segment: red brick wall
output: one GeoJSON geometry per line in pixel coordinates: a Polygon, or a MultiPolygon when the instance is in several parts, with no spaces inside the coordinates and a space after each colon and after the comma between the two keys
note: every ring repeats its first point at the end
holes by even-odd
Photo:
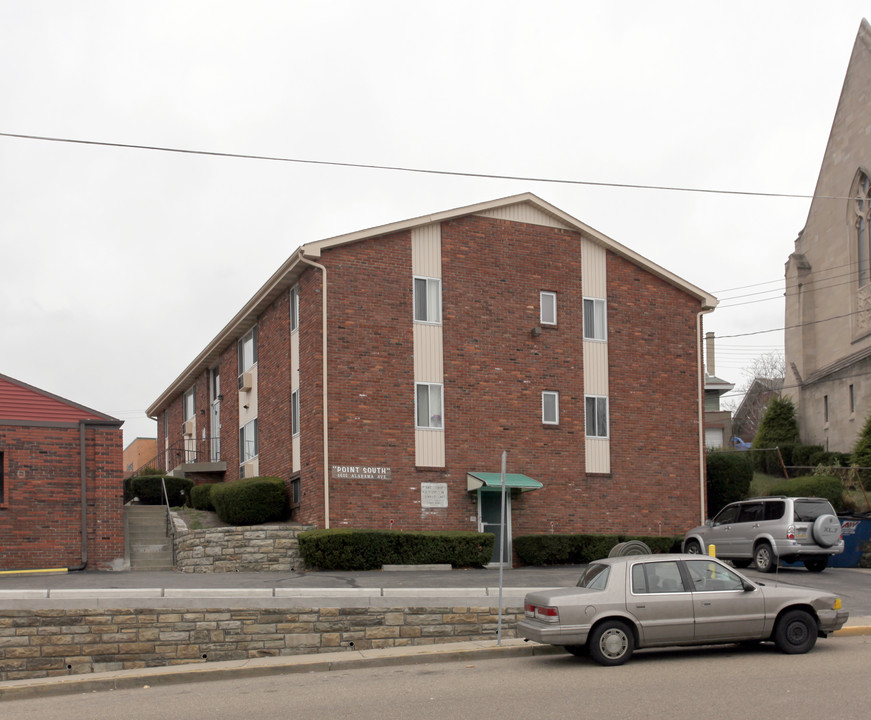
{"type": "MultiPolygon", "coordinates": [[[[508,450],[508,469],[540,480],[545,488],[514,498],[513,534],[556,531],[680,533],[696,522],[699,510],[699,484],[696,325],[697,300],[614,254],[607,255],[611,449],[612,472],[606,476],[588,476],[585,471],[580,236],[573,231],[468,216],[442,224],[444,374],[446,467],[415,468],[411,245],[410,231],[325,250],[320,262],[328,268],[330,465],[361,464],[391,467],[390,481],[329,479],[331,527],[393,527],[399,529],[477,529],[474,496],[466,491],[467,471],[499,471],[502,450],[508,450]],[[539,291],[558,293],[558,325],[533,338],[531,330],[539,325],[539,291]],[[420,482],[445,482],[449,489],[449,508],[436,510],[420,508],[420,482]],[[541,423],[541,391],[560,392],[560,424],[554,428],[541,423]]],[[[324,526],[321,343],[321,271],[310,267],[300,279],[301,503],[295,519],[324,526]]],[[[261,473],[289,477],[291,465],[288,296],[283,293],[259,319],[258,382],[261,473]]],[[[224,401],[222,449],[229,481],[238,477],[236,362],[234,344],[221,357],[224,401]]],[[[172,409],[181,425],[180,397],[172,409]]]]}
{"type": "MultiPolygon", "coordinates": [[[[0,510],[0,570],[71,567],[79,566],[82,560],[81,513],[80,434],[78,427],[45,427],[0,425],[0,450],[3,454],[4,470],[5,504],[0,510]]],[[[110,563],[124,559],[122,461],[122,434],[120,429],[86,426],[86,460],[88,569],[107,569],[110,563]]]]}

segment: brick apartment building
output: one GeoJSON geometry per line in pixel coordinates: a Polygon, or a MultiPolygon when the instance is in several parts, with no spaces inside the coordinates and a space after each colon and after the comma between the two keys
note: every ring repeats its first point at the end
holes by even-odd
{"type": "Polygon", "coordinates": [[[0,539],[0,570],[45,569],[121,569],[124,561],[124,533],[121,461],[122,450],[121,421],[0,374],[0,539]]]}
{"type": "Polygon", "coordinates": [[[323,527],[488,530],[499,526],[498,486],[502,452],[507,450],[508,535],[554,531],[681,533],[700,519],[704,508],[701,316],[715,307],[715,298],[533,195],[523,194],[302,245],[146,411],[158,421],[159,464],[187,476],[230,481],[255,474],[287,478],[297,520],[323,527]]]}

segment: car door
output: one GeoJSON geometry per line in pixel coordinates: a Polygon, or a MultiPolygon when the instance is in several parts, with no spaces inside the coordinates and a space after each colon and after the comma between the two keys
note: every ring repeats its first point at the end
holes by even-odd
{"type": "Polygon", "coordinates": [[[692,595],[686,587],[677,561],[642,560],[630,565],[628,571],[630,575],[627,590],[627,610],[636,617],[641,631],[640,646],[677,644],[692,641],[694,633],[694,613],[692,595]]]}
{"type": "MultiPolygon", "coordinates": [[[[740,510],[740,503],[734,503],[722,509],[713,519],[710,526],[705,534],[705,540],[708,545],[715,544],[717,556],[728,557],[734,544],[733,538],[735,533],[734,528],[737,522],[740,510]]],[[[708,549],[704,547],[703,552],[707,553],[708,549]]]]}
{"type": "Polygon", "coordinates": [[[749,639],[762,637],[765,616],[764,597],[758,589],[749,590],[745,588],[743,579],[729,568],[713,559],[685,560],[686,584],[691,585],[694,616],[694,641],[699,642],[749,639]]]}

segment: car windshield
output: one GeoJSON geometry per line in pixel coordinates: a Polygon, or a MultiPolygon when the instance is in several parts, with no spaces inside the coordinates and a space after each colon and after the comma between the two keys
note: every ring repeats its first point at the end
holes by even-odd
{"type": "Polygon", "coordinates": [[[802,522],[811,522],[821,515],[828,514],[835,514],[834,510],[829,502],[825,500],[796,500],[794,503],[794,520],[802,522]]]}
{"type": "Polygon", "coordinates": [[[590,589],[603,590],[606,586],[610,568],[606,565],[598,564],[591,564],[582,575],[577,584],[578,587],[590,589]]]}

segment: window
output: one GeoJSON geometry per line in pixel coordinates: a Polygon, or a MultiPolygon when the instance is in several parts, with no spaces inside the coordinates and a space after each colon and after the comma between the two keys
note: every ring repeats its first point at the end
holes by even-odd
{"type": "Polygon", "coordinates": [[[632,592],[635,594],[685,592],[684,587],[677,562],[673,561],[665,562],[637,563],[632,568],[632,592]]]}
{"type": "Polygon", "coordinates": [[[414,321],[437,324],[441,322],[441,280],[436,278],[414,277],[414,321]]]}
{"type": "Polygon", "coordinates": [[[687,560],[686,566],[693,583],[695,592],[744,591],[744,583],[739,576],[727,568],[712,560],[687,560]]]}
{"type": "Polygon", "coordinates": [[[0,451],[0,505],[4,505],[5,501],[4,474],[4,453],[0,451]]]}
{"type": "Polygon", "coordinates": [[[829,400],[828,395],[824,395],[823,400],[824,422],[827,423],[829,422],[829,400]]]}
{"type": "Polygon", "coordinates": [[[559,424],[559,393],[552,391],[544,391],[542,394],[542,424],[555,425],[559,424]]]}
{"type": "Polygon", "coordinates": [[[855,414],[855,404],[854,385],[850,384],[849,387],[849,410],[851,416],[855,414]]]}
{"type": "Polygon", "coordinates": [[[183,420],[187,421],[194,417],[195,413],[195,396],[194,387],[184,394],[183,401],[183,420]]]}
{"type": "Polygon", "coordinates": [[[852,195],[855,199],[854,204],[858,270],[858,287],[863,287],[871,283],[871,180],[866,172],[860,170],[857,176],[852,195]]]}
{"type": "Polygon", "coordinates": [[[424,429],[443,429],[443,384],[427,383],[416,383],[416,427],[424,429]]]}
{"type": "Polygon", "coordinates": [[[716,527],[717,526],[727,524],[731,524],[737,521],[738,515],[740,511],[740,504],[735,504],[726,507],[719,513],[717,515],[712,522],[712,526],[716,527]]]}
{"type": "Polygon", "coordinates": [[[295,477],[290,480],[290,503],[292,506],[296,506],[300,504],[301,496],[301,482],[299,477],[295,477]]]}
{"type": "Polygon", "coordinates": [[[299,390],[297,390],[292,392],[291,397],[291,423],[292,435],[294,436],[298,435],[300,431],[299,420],[299,390]]]}
{"type": "Polygon", "coordinates": [[[257,327],[250,330],[238,343],[238,353],[239,375],[248,370],[257,363],[257,327]]]}
{"type": "Polygon", "coordinates": [[[291,332],[295,332],[298,328],[299,322],[299,293],[298,286],[294,286],[290,291],[290,326],[291,332]]]}
{"type": "Polygon", "coordinates": [[[258,454],[258,443],[257,420],[254,419],[239,429],[240,447],[240,465],[255,458],[258,454]]]}
{"type": "Polygon", "coordinates": [[[606,301],[603,299],[583,298],[583,325],[584,339],[606,341],[606,301]]]}
{"type": "Polygon", "coordinates": [[[540,291],[540,321],[542,325],[557,325],[557,296],[555,292],[540,291]]]}
{"type": "Polygon", "coordinates": [[[608,401],[607,397],[597,396],[585,396],[585,425],[587,437],[593,437],[608,438],[608,401]]]}

